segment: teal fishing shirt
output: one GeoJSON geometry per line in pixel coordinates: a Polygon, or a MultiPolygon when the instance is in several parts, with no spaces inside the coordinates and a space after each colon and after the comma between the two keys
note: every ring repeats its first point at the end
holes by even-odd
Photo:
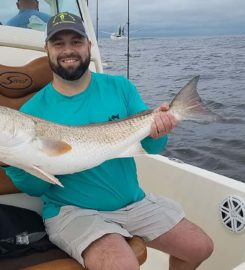
{"type": "MultiPolygon", "coordinates": [[[[15,167],[8,167],[5,169],[7,174],[12,180],[16,187],[29,195],[41,197],[44,203],[42,216],[45,220],[58,214],[61,207],[67,205],[74,205],[83,208],[110,211],[121,208],[129,204],[143,199],[145,195],[138,182],[135,162],[133,158],[120,158],[107,161],[96,167],[77,173],[57,176],[64,187],[50,184],[15,167]]],[[[69,125],[78,125],[111,121],[124,118],[134,114],[148,109],[135,87],[130,81],[123,77],[96,73],[91,73],[91,81],[87,88],[81,93],[71,96],[65,96],[56,91],[50,83],[36,94],[27,102],[22,106],[21,111],[31,115],[57,123],[69,125]]],[[[167,142],[167,136],[156,140],[148,137],[141,142],[145,150],[150,153],[159,153],[165,146],[167,142]]]]}

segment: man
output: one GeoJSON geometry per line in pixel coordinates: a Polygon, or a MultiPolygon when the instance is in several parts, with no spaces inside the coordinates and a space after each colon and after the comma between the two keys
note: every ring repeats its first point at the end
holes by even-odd
{"type": "MultiPolygon", "coordinates": [[[[170,270],[193,270],[212,253],[213,247],[211,239],[198,227],[185,219],[183,211],[179,205],[169,199],[149,194],[145,194],[138,182],[135,163],[133,158],[122,158],[108,161],[94,168],[76,174],[58,176],[64,188],[45,182],[14,167],[9,167],[5,170],[18,188],[31,195],[41,197],[44,202],[43,215],[47,232],[51,241],[64,250],[87,268],[93,270],[101,269],[103,270],[140,269],[137,260],[133,252],[125,240],[125,237],[140,236],[144,238],[148,246],[170,254],[170,270]]],[[[21,108],[23,112],[55,122],[72,125],[77,125],[109,121],[116,115],[121,119],[147,109],[134,85],[124,77],[93,73],[88,69],[90,62],[91,43],[88,38],[81,19],[71,13],[61,13],[51,18],[47,26],[46,49],[53,74],[53,81],[36,94],[21,108]]],[[[167,112],[169,106],[164,104],[155,110],[161,112],[154,120],[150,136],[141,142],[146,151],[153,153],[159,153],[167,143],[167,134],[176,126],[176,119],[167,112]]]]}
{"type": "Polygon", "coordinates": [[[26,28],[30,28],[38,30],[44,30],[46,26],[46,24],[50,17],[48,14],[39,11],[39,2],[36,0],[19,0],[16,4],[18,9],[19,9],[19,13],[14,17],[8,21],[6,25],[11,26],[26,28]]]}

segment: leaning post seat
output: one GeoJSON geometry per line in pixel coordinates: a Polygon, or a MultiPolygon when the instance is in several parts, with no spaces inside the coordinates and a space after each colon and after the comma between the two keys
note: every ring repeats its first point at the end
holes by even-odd
{"type": "MultiPolygon", "coordinates": [[[[47,55],[36,59],[25,65],[16,67],[10,66],[0,65],[0,106],[4,106],[12,108],[17,110],[30,98],[38,91],[48,83],[52,80],[52,72],[49,66],[47,55]]],[[[19,192],[17,188],[13,185],[11,180],[6,176],[4,171],[0,168],[0,195],[14,193],[19,192]]]]}
{"type": "Polygon", "coordinates": [[[36,59],[29,63],[23,66],[14,67],[2,65],[0,65],[0,106],[7,106],[15,109],[19,109],[21,105],[27,101],[34,93],[38,91],[49,82],[52,80],[52,72],[49,66],[47,55],[36,59]]]}
{"type": "MultiPolygon", "coordinates": [[[[48,58],[45,56],[36,59],[26,65],[17,67],[0,65],[0,106],[6,106],[17,110],[29,99],[44,86],[52,80],[52,72],[49,66],[48,58]]],[[[9,270],[23,269],[28,270],[47,270],[51,269],[64,270],[81,270],[85,268],[61,250],[55,247],[45,252],[35,253],[21,257],[0,259],[0,269],[9,270]]],[[[144,263],[147,255],[145,241],[139,237],[135,236],[133,238],[128,240],[128,242],[135,254],[140,264],[144,263]]],[[[12,182],[2,169],[0,169],[0,195],[14,194],[20,192],[13,184],[12,182]]]]}

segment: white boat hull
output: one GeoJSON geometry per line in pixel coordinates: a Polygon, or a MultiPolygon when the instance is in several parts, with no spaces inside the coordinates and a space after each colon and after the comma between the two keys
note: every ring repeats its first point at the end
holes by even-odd
{"type": "Polygon", "coordinates": [[[127,38],[127,36],[123,35],[117,35],[116,33],[112,33],[110,37],[111,37],[112,40],[122,40],[127,38]]]}

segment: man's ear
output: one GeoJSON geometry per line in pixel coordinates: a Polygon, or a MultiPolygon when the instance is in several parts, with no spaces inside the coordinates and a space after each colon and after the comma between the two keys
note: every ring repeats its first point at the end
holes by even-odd
{"type": "Polygon", "coordinates": [[[92,43],[89,39],[88,41],[89,45],[90,52],[91,51],[92,43]]]}
{"type": "Polygon", "coordinates": [[[47,41],[44,46],[44,49],[47,53],[47,41]]]}

